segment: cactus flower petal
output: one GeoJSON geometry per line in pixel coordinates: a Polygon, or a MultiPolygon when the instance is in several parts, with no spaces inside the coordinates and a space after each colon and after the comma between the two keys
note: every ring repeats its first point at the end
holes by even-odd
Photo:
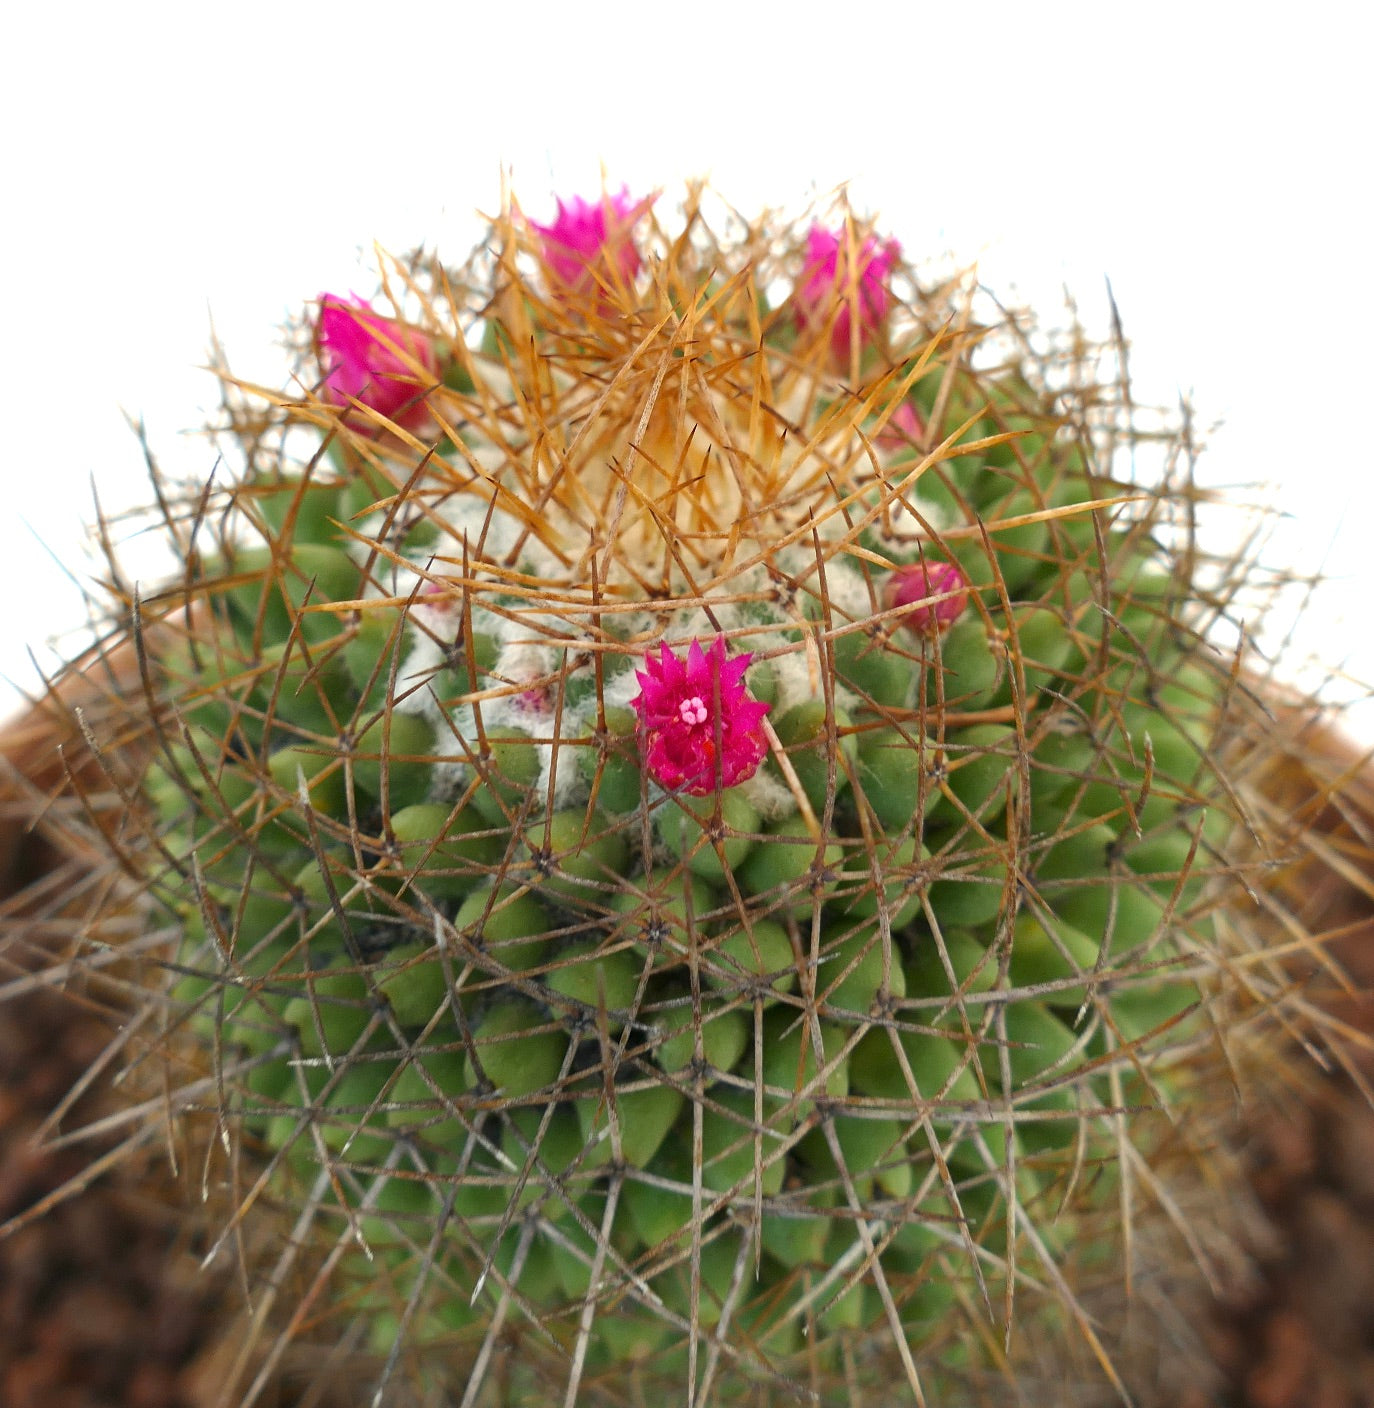
{"type": "Polygon", "coordinates": [[[919,413],[910,401],[904,399],[890,417],[884,429],[874,437],[874,444],[890,455],[911,449],[924,437],[926,427],[919,413]]]}
{"type": "Polygon", "coordinates": [[[798,319],[804,328],[832,326],[832,350],[837,357],[846,360],[850,352],[853,313],[857,311],[860,345],[868,343],[886,315],[890,301],[888,279],[901,254],[900,242],[868,236],[856,251],[848,229],[829,230],[814,224],[808,234],[806,263],[802,280],[794,295],[798,319]]]}
{"type": "Polygon", "coordinates": [[[359,402],[403,427],[416,428],[429,415],[423,400],[429,382],[438,378],[438,358],[432,341],[426,335],[375,314],[364,300],[347,301],[327,293],[320,297],[320,312],[316,330],[317,349],[325,376],[323,394],[328,402],[344,408],[359,402]]]}
{"type": "Polygon", "coordinates": [[[886,582],[885,599],[888,609],[914,606],[902,617],[903,624],[921,633],[940,633],[955,622],[967,606],[967,578],[956,564],[944,560],[910,564],[894,571],[886,582]]]}
{"type": "Polygon", "coordinates": [[[691,641],[685,661],[664,642],[657,653],[646,656],[645,669],[636,672],[641,691],[631,702],[637,714],[640,750],[651,777],[666,789],[699,796],[742,783],[754,775],[768,750],[762,721],[770,706],[750,698],[743,679],[752,657],[749,653],[726,657],[724,638],[717,636],[705,651],[698,640],[691,641]]]}
{"type": "Polygon", "coordinates": [[[623,186],[619,193],[590,202],[576,196],[568,202],[558,199],[556,219],[548,226],[530,220],[531,227],[540,235],[544,264],[559,284],[571,289],[585,289],[595,285],[593,270],[601,262],[611,265],[622,282],[632,282],[642,266],[642,257],[633,237],[633,228],[653,199],[634,200],[623,186]]]}

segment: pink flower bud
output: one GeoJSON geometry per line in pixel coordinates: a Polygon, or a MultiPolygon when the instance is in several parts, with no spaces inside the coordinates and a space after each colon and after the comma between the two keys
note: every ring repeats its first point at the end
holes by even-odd
{"type": "MultiPolygon", "coordinates": [[[[429,416],[423,397],[439,378],[438,358],[433,343],[424,333],[375,314],[364,300],[347,301],[326,293],[321,296],[316,335],[317,350],[324,375],[324,399],[337,406],[365,405],[400,426],[415,429],[429,416]]],[[[373,429],[374,422],[356,416],[359,427],[373,429]]]]}
{"type": "Polygon", "coordinates": [[[635,672],[642,691],[630,702],[638,715],[637,737],[644,764],[655,781],[668,790],[700,796],[747,781],[756,772],[768,749],[762,722],[770,706],[749,698],[743,677],[753,655],[746,653],[726,658],[724,637],[717,636],[705,651],[698,640],[691,641],[685,662],[663,643],[657,655],[646,655],[644,670],[635,672]]]}
{"type": "Polygon", "coordinates": [[[939,560],[905,566],[895,570],[887,580],[884,596],[888,609],[916,606],[901,617],[902,623],[913,629],[926,634],[942,632],[957,620],[967,605],[967,578],[956,564],[939,560]]]}
{"type": "Polygon", "coordinates": [[[880,243],[874,235],[864,239],[851,264],[852,237],[848,229],[828,230],[814,224],[808,235],[807,259],[803,277],[793,296],[798,319],[804,329],[832,326],[832,350],[837,359],[848,362],[851,344],[852,314],[857,310],[860,346],[866,345],[886,315],[890,301],[888,278],[902,251],[896,239],[880,243]]]}
{"type": "Polygon", "coordinates": [[[557,200],[557,217],[551,225],[528,222],[541,238],[542,258],[553,280],[565,290],[584,292],[596,288],[598,267],[602,281],[632,282],[642,266],[641,254],[633,239],[633,228],[652,202],[653,197],[635,201],[623,186],[618,195],[605,195],[594,203],[575,196],[569,203],[557,200]]]}
{"type": "Polygon", "coordinates": [[[874,437],[874,443],[887,453],[897,453],[903,450],[909,450],[919,442],[925,433],[925,426],[917,410],[909,400],[903,400],[890,417],[883,430],[874,437]]]}

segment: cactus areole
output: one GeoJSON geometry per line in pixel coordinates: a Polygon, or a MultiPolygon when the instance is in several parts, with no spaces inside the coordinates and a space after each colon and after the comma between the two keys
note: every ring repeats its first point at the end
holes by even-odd
{"type": "Polygon", "coordinates": [[[1191,567],[1169,551],[1182,497],[1121,482],[1094,456],[1104,397],[1075,341],[1038,343],[978,317],[971,285],[904,264],[897,243],[843,209],[795,226],[743,225],[694,188],[676,215],[665,197],[564,202],[548,226],[509,208],[466,268],[415,259],[386,272],[392,302],[320,299],[309,365],[291,395],[227,400],[244,470],[178,521],[186,574],[141,610],[157,713],[136,865],[171,939],[152,1001],[170,1081],[148,1108],[215,1109],[206,1179],[227,1201],[223,1249],[271,1247],[281,1264],[248,1259],[248,1285],[308,1288],[300,1314],[283,1288],[254,1321],[261,1363],[309,1326],[373,1351],[381,1401],[411,1402],[404,1384],[446,1383],[453,1403],[745,1402],[776,1390],[827,1404],[893,1389],[922,1403],[979,1371],[989,1321],[1026,1315],[1082,1336],[1073,1290],[1091,1227],[1116,1229],[1123,1151],[1146,1147],[1229,972],[1218,906],[1237,806],[1224,778],[1235,670],[1203,641],[1191,567]]]}

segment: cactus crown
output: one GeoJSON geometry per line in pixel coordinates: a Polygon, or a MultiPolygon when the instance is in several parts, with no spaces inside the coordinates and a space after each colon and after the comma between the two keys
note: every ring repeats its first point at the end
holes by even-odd
{"type": "Polygon", "coordinates": [[[462,1403],[638,1401],[658,1384],[698,1405],[787,1390],[825,1404],[895,1380],[915,1403],[978,1373],[988,1323],[1041,1314],[1098,1345],[1074,1287],[1109,1264],[1129,1167],[1158,1136],[1234,987],[1223,921],[1239,805],[1225,759],[1248,714],[1237,666],[1207,647],[1195,555],[1176,550],[1190,491],[1117,483],[1102,447],[1129,428],[1129,407],[1094,379],[1081,343],[1037,351],[1021,324],[977,324],[966,280],[927,281],[846,208],[804,229],[711,218],[694,188],[677,223],[626,195],[565,207],[550,227],[507,209],[464,270],[417,258],[388,267],[373,305],[322,298],[303,387],[288,396],[225,381],[242,476],[201,493],[178,532],[184,577],[140,610],[152,740],[128,860],[170,934],[154,996],[179,1108],[215,1107],[207,1180],[234,1199],[220,1247],[273,1207],[293,1236],[269,1271],[243,1368],[250,1398],[327,1293],[335,1312],[381,1357],[376,1382],[402,1402],[400,1366],[422,1356],[462,1403]]]}

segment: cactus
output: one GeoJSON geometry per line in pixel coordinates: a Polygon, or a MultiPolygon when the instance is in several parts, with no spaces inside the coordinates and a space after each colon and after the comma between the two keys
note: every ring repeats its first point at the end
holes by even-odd
{"type": "Polygon", "coordinates": [[[185,573],[136,612],[152,741],[122,855],[172,945],[151,995],[177,1109],[215,1108],[206,1179],[233,1199],[220,1244],[273,1217],[281,1239],[253,1285],[262,1374],[327,1311],[375,1356],[382,1402],[416,1363],[457,1402],[741,1402],[790,1391],[826,1404],[895,1384],[918,1404],[972,1378],[1017,1315],[1086,1338],[1114,1374],[1065,1266],[1110,1264],[1113,1241],[1082,1242],[1121,1206],[1125,1150],[1149,1149],[1236,993],[1227,921],[1244,818],[1227,757],[1252,717],[1242,662],[1205,639],[1232,585],[1210,581],[1188,537],[1188,486],[1126,483],[1106,444],[1131,426],[1075,346],[1056,354],[972,317],[966,282],[926,280],[847,209],[804,230],[710,222],[694,189],[679,223],[625,194],[565,206],[547,227],[508,209],[464,270],[415,259],[384,270],[390,311],[325,295],[297,395],[226,385],[243,474],[194,496],[176,531],[185,573]]]}

